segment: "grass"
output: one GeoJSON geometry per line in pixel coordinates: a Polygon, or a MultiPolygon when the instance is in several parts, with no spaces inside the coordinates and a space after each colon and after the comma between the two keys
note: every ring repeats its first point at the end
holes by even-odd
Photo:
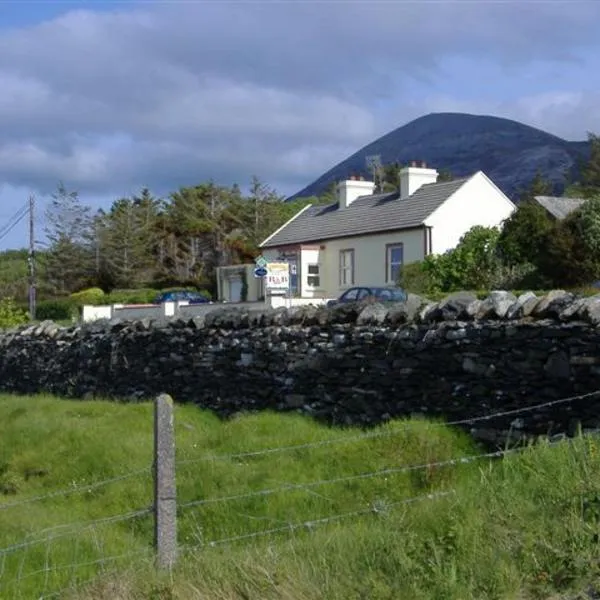
{"type": "Polygon", "coordinates": [[[125,404],[1,396],[0,409],[0,599],[59,597],[81,600],[196,600],[430,599],[446,600],[556,598],[595,582],[599,577],[600,443],[591,436],[555,445],[541,444],[498,461],[483,460],[453,467],[425,469],[315,485],[316,481],[347,477],[397,466],[441,461],[479,452],[465,435],[439,424],[422,421],[396,422],[381,427],[382,436],[356,440],[357,430],[332,430],[297,415],[251,414],[226,422],[188,405],[176,408],[179,503],[279,488],[288,484],[312,484],[274,493],[180,508],[178,520],[182,557],[171,576],[156,574],[151,563],[152,520],[150,515],[86,526],[84,522],[147,508],[153,500],[150,471],[101,487],[76,487],[73,494],[22,504],[29,498],[147,468],[152,460],[152,407],[149,403],[125,404]],[[376,512],[211,546],[210,542],[369,509],[373,506],[376,512]],[[344,442],[254,456],[225,457],[221,455],[334,439],[344,442]],[[448,496],[399,505],[402,500],[442,491],[453,491],[448,496]],[[43,595],[65,589],[59,596],[43,595]]]}

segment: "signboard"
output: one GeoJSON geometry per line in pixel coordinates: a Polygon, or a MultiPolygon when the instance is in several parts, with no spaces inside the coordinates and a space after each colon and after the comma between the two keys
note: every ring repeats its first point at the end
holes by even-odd
{"type": "Polygon", "coordinates": [[[257,268],[266,268],[268,263],[268,261],[261,255],[255,259],[255,263],[257,268]]]}
{"type": "Polygon", "coordinates": [[[254,277],[257,278],[263,278],[268,275],[268,270],[264,267],[257,266],[254,270],[254,277]]]}
{"type": "Polygon", "coordinates": [[[269,263],[267,267],[268,271],[266,278],[266,289],[271,291],[276,290],[289,292],[290,286],[290,274],[289,263],[269,263]]]}

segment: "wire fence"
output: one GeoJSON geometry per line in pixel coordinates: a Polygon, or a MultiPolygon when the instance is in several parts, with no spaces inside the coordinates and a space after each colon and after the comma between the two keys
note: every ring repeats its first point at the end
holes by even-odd
{"type": "MultiPolygon", "coordinates": [[[[314,442],[215,455],[207,454],[175,461],[172,413],[167,414],[167,430],[161,431],[156,407],[155,418],[155,453],[153,465],[101,480],[76,485],[10,501],[0,501],[0,517],[15,514],[15,531],[22,531],[28,508],[35,503],[47,503],[48,514],[68,515],[68,506],[59,502],[74,495],[83,496],[110,486],[126,484],[137,478],[152,475],[154,493],[146,506],[80,521],[64,519],[0,547],[0,598],[55,598],[77,589],[101,575],[106,576],[116,569],[139,565],[165,567],[161,559],[161,543],[177,540],[176,518],[195,520],[195,513],[188,517],[190,509],[218,507],[227,516],[226,506],[246,501],[255,509],[254,501],[295,492],[316,496],[325,502],[305,505],[316,513],[306,516],[294,514],[289,523],[286,516],[242,515],[245,529],[205,538],[201,520],[198,525],[199,534],[189,543],[180,542],[175,548],[167,548],[165,556],[172,560],[166,566],[172,568],[179,553],[195,552],[225,545],[301,531],[312,531],[320,527],[346,520],[386,515],[395,509],[427,502],[436,502],[455,495],[455,489],[430,489],[419,495],[385,500],[375,495],[366,502],[362,496],[354,507],[338,502],[340,494],[325,497],[315,491],[324,487],[350,486],[362,481],[381,479],[397,475],[437,471],[499,459],[526,451],[523,446],[414,464],[398,464],[362,472],[296,482],[286,482],[242,492],[208,495],[177,502],[175,492],[175,468],[181,466],[274,455],[295,451],[307,451],[339,444],[361,443],[366,440],[397,435],[411,427],[410,420],[395,429],[368,432],[353,436],[338,436],[314,442]],[[276,526],[258,527],[249,524],[264,521],[281,521],[276,526]]],[[[454,421],[431,423],[440,427],[468,425],[531,412],[577,401],[600,397],[600,391],[454,421]]],[[[5,532],[1,539],[10,540],[10,533],[5,532]]]]}

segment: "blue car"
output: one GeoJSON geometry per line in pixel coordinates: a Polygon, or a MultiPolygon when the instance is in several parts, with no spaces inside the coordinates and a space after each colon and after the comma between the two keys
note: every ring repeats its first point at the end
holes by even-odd
{"type": "Polygon", "coordinates": [[[177,290],[173,291],[167,291],[160,294],[154,299],[154,304],[161,304],[167,302],[187,302],[190,304],[200,304],[209,303],[209,299],[200,293],[186,290],[177,290]]]}
{"type": "Polygon", "coordinates": [[[332,306],[352,302],[362,301],[385,302],[404,302],[407,298],[407,294],[403,289],[396,287],[386,287],[361,286],[349,288],[336,300],[330,300],[326,306],[332,306]]]}

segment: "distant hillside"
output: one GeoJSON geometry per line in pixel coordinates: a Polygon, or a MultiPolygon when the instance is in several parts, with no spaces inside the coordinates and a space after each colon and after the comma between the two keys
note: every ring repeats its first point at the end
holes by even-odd
{"type": "Polygon", "coordinates": [[[514,199],[522,189],[529,184],[538,170],[553,184],[555,194],[562,194],[566,181],[566,174],[573,171],[576,176],[579,159],[588,157],[589,151],[589,142],[570,142],[541,130],[508,119],[459,113],[433,113],[414,120],[374,141],[335,166],[291,198],[319,195],[333,182],[345,179],[352,173],[368,175],[365,161],[367,156],[380,155],[383,164],[399,162],[404,164],[412,160],[423,160],[438,170],[448,170],[456,177],[468,175],[480,170],[484,171],[508,196],[514,199]]]}

